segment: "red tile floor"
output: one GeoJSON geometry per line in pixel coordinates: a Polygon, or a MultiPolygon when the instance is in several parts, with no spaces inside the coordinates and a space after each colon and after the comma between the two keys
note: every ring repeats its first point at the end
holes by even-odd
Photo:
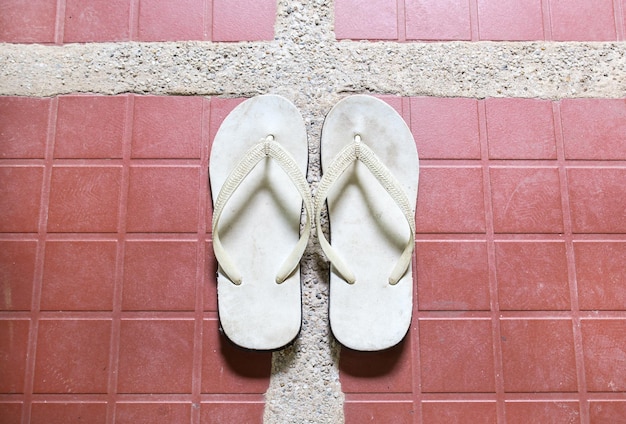
{"type": "Polygon", "coordinates": [[[20,415],[31,423],[69,422],[79,417],[89,423],[105,422],[113,412],[118,422],[177,422],[188,422],[193,413],[207,418],[201,422],[260,422],[270,369],[270,353],[240,352],[219,336],[216,310],[215,287],[211,283],[215,268],[207,228],[210,206],[207,182],[209,139],[234,101],[188,97],[121,96],[63,96],[52,98],[0,97],[0,170],[3,182],[0,188],[0,280],[2,284],[0,334],[0,423],[19,422],[20,415]]]}
{"type": "Polygon", "coordinates": [[[626,138],[626,100],[573,99],[555,102],[529,99],[387,98],[411,125],[421,157],[420,191],[417,210],[416,278],[418,292],[410,338],[389,352],[371,354],[343,351],[340,364],[342,387],[347,395],[346,422],[357,423],[373,417],[375,422],[469,423],[492,422],[616,423],[626,419],[626,138]]]}
{"type": "Polygon", "coordinates": [[[626,41],[626,2],[622,0],[366,0],[335,0],[335,31],[338,39],[396,40],[401,41],[436,41],[470,40],[519,41],[541,40],[550,41],[626,41]]]}
{"type": "Polygon", "coordinates": [[[105,1],[87,0],[4,0],[0,6],[0,42],[25,43],[56,43],[130,41],[183,41],[187,40],[240,41],[272,40],[274,36],[274,23],[276,12],[276,0],[109,0],[105,1]]]}
{"type": "MultiPolygon", "coordinates": [[[[395,348],[377,354],[342,350],[340,368],[347,422],[440,423],[621,423],[626,417],[626,99],[568,99],[557,101],[527,99],[405,98],[383,96],[404,117],[415,135],[421,161],[415,268],[418,289],[410,337],[395,348]]],[[[210,226],[211,205],[207,182],[209,145],[222,119],[241,99],[186,97],[66,95],[49,98],[0,97],[0,423],[49,423],[260,422],[270,374],[270,354],[245,352],[233,348],[218,332],[210,226]]],[[[336,37],[406,40],[625,40],[626,0],[515,1],[336,0],[336,37]]],[[[76,0],[41,1],[7,0],[0,6],[0,42],[33,42],[203,40],[272,40],[275,2],[133,0],[83,3],[76,0]]]]}

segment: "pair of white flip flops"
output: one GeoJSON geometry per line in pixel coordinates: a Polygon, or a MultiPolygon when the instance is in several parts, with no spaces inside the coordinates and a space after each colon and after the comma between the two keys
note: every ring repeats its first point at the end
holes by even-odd
{"type": "Polygon", "coordinates": [[[301,325],[301,291],[299,263],[306,247],[311,228],[315,225],[322,249],[331,263],[330,288],[330,323],[334,336],[345,346],[356,350],[371,351],[386,349],[399,343],[407,332],[411,322],[413,291],[412,259],[415,229],[414,218],[417,195],[419,165],[415,142],[403,119],[386,103],[371,96],[359,95],[347,97],[336,104],[325,119],[321,141],[321,159],[323,176],[314,199],[305,177],[308,163],[308,146],[304,122],[297,108],[285,98],[274,95],[264,95],[249,99],[238,106],[226,117],[214,139],[210,160],[210,180],[214,206],[213,225],[213,245],[218,264],[218,306],[222,328],[231,341],[245,348],[268,350],[280,348],[297,338],[301,325]],[[329,211],[330,241],[326,240],[320,225],[320,214],[326,203],[329,211]],[[305,217],[304,229],[299,232],[303,208],[305,217]]]}

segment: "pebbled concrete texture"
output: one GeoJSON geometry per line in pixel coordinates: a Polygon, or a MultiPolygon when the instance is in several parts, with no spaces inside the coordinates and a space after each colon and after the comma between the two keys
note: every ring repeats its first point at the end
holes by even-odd
{"type": "Polygon", "coordinates": [[[455,42],[445,43],[333,42],[324,38],[307,40],[299,38],[260,43],[219,44],[203,42],[70,44],[57,46],[0,44],[0,93],[6,95],[25,95],[47,96],[66,93],[87,92],[109,94],[134,93],[237,96],[249,96],[269,92],[287,86],[297,91],[309,92],[313,90],[328,93],[382,93],[408,96],[427,95],[432,96],[484,98],[489,97],[529,97],[553,99],[572,97],[623,97],[626,93],[626,48],[624,43],[455,42]]]}
{"type": "MultiPolygon", "coordinates": [[[[476,98],[497,97],[518,97],[556,99],[579,97],[626,98],[626,43],[463,42],[417,43],[336,41],[333,32],[333,0],[278,0],[278,15],[274,41],[264,42],[221,43],[201,42],[68,44],[64,46],[0,44],[0,95],[45,96],[82,92],[108,94],[126,93],[244,97],[267,93],[282,94],[299,107],[306,122],[310,148],[308,179],[314,191],[320,178],[319,139],[324,116],[336,101],[346,94],[357,93],[476,98]]],[[[341,391],[338,367],[340,351],[328,328],[328,265],[313,234],[302,263],[303,299],[303,325],[301,334],[294,344],[273,354],[272,376],[268,392],[264,418],[266,423],[342,423],[344,396],[341,391]]]]}

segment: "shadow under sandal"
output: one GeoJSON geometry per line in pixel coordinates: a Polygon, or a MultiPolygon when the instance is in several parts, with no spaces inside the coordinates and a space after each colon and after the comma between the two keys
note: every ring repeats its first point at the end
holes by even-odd
{"type": "Polygon", "coordinates": [[[326,117],[322,131],[321,148],[323,176],[315,197],[315,209],[317,231],[321,246],[331,263],[330,288],[330,323],[334,336],[347,348],[364,351],[382,350],[400,343],[410,327],[413,301],[412,259],[414,248],[415,223],[414,219],[417,195],[419,167],[416,145],[409,128],[395,110],[384,102],[371,96],[357,95],[345,98],[336,104],[326,117]],[[330,228],[330,244],[325,238],[320,226],[320,215],[326,201],[328,205],[330,228]]]}
{"type": "Polygon", "coordinates": [[[277,349],[291,342],[298,335],[301,325],[301,288],[299,263],[308,241],[313,214],[310,190],[305,177],[308,160],[308,150],[305,126],[302,117],[294,105],[282,96],[264,95],[249,99],[236,107],[224,120],[215,137],[211,151],[209,173],[214,208],[212,227],[213,248],[219,265],[217,277],[218,307],[220,323],[227,337],[239,346],[250,349],[267,350],[277,349]],[[307,220],[301,236],[300,224],[303,205],[307,220]]]}

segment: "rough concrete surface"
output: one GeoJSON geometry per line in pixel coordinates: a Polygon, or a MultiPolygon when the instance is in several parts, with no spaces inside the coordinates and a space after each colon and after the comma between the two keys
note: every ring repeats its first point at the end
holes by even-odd
{"type": "MultiPolygon", "coordinates": [[[[281,94],[293,101],[300,109],[307,124],[310,147],[310,164],[308,178],[314,189],[320,177],[319,138],[324,115],[341,96],[352,93],[394,94],[404,96],[521,97],[555,99],[574,97],[626,98],[626,43],[464,42],[416,43],[336,41],[333,32],[333,0],[279,0],[275,40],[263,42],[221,43],[201,42],[68,44],[61,46],[0,44],[0,95],[47,96],[79,92],[108,94],[131,93],[244,97],[267,93],[281,94]]],[[[303,287],[303,325],[301,335],[294,344],[274,354],[271,379],[264,417],[266,423],[343,423],[343,401],[338,374],[339,348],[330,333],[328,325],[328,267],[314,234],[302,263],[303,287]]]]}

